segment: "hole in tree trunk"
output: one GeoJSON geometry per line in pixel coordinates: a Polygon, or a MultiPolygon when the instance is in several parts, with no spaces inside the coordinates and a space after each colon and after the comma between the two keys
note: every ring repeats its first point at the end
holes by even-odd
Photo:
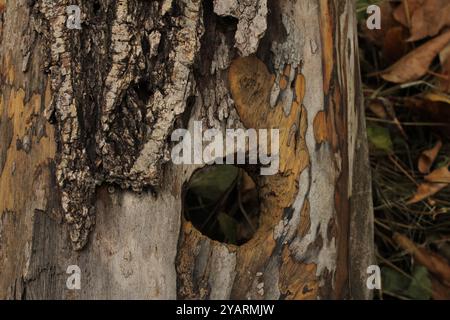
{"type": "Polygon", "coordinates": [[[184,199],[184,216],[189,221],[204,235],[214,240],[235,245],[242,245],[251,239],[259,226],[259,218],[260,212],[258,190],[256,183],[250,176],[245,169],[236,166],[228,165],[212,165],[198,170],[194,173],[189,181],[185,186],[184,199]]]}
{"type": "Polygon", "coordinates": [[[93,4],[93,11],[95,15],[99,15],[98,14],[102,7],[100,2],[98,1],[94,1],[93,4]]]}

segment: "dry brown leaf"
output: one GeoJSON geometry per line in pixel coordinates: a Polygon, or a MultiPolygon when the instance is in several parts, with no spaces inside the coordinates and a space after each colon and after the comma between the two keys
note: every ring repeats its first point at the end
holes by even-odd
{"type": "Polygon", "coordinates": [[[450,182],[450,173],[448,165],[440,168],[435,170],[431,173],[425,177],[425,180],[429,182],[438,183],[445,183],[449,184],[450,182]]]}
{"type": "Polygon", "coordinates": [[[408,204],[414,204],[426,199],[431,196],[432,196],[448,186],[448,184],[446,183],[434,183],[424,182],[418,186],[418,188],[415,194],[407,203],[408,204]]]}
{"type": "Polygon", "coordinates": [[[410,44],[406,42],[407,34],[407,30],[402,26],[398,25],[389,29],[386,33],[383,42],[382,51],[383,57],[387,64],[391,64],[401,59],[404,55],[408,53],[410,49],[410,44]]]}
{"type": "Polygon", "coordinates": [[[412,51],[382,73],[382,78],[388,81],[396,83],[404,83],[416,80],[420,78],[426,74],[433,60],[450,41],[450,31],[446,31],[446,32],[435,38],[429,41],[423,45],[412,51]]]}
{"type": "Polygon", "coordinates": [[[369,108],[378,118],[383,119],[388,119],[394,122],[400,132],[405,139],[409,139],[408,138],[404,129],[397,117],[394,109],[391,102],[389,100],[382,98],[377,99],[373,99],[368,103],[369,108]]]}
{"type": "Polygon", "coordinates": [[[368,105],[370,110],[379,118],[382,119],[387,119],[388,117],[388,115],[382,102],[376,99],[372,100],[371,100],[368,105]]]}
{"type": "Polygon", "coordinates": [[[376,29],[372,30],[368,29],[366,23],[362,23],[361,27],[363,35],[369,42],[373,43],[379,47],[382,47],[384,40],[386,36],[386,32],[395,26],[399,26],[399,23],[394,19],[393,14],[393,9],[391,5],[388,1],[383,1],[380,5],[381,21],[382,29],[376,29]]]}
{"type": "Polygon", "coordinates": [[[396,232],[393,237],[395,241],[401,248],[405,250],[414,257],[417,262],[427,268],[429,272],[433,274],[446,286],[450,286],[450,266],[447,261],[447,260],[435,253],[428,250],[424,248],[419,247],[412,241],[407,237],[396,232]]]}
{"type": "Polygon", "coordinates": [[[450,44],[449,44],[440,52],[439,56],[442,69],[442,76],[447,77],[446,79],[442,78],[438,79],[440,80],[440,87],[443,92],[445,92],[450,93],[450,44]]]}
{"type": "Polygon", "coordinates": [[[418,168],[420,173],[425,174],[429,173],[432,166],[439,152],[442,147],[442,142],[443,141],[439,140],[434,147],[423,152],[420,156],[418,163],[418,168]]]}
{"type": "MultiPolygon", "coordinates": [[[[411,36],[407,41],[416,41],[428,37],[433,37],[439,33],[444,28],[450,25],[450,2],[447,0],[414,0],[416,1],[409,0],[408,4],[410,20],[410,30],[411,36]]],[[[394,10],[394,18],[405,26],[409,26],[406,15],[405,1],[394,10]]]]}
{"type": "Polygon", "coordinates": [[[401,4],[394,10],[393,15],[395,19],[396,20],[406,27],[410,27],[408,19],[408,16],[410,20],[412,16],[415,11],[422,6],[423,6],[426,0],[403,0],[401,4]],[[405,7],[405,2],[406,2],[408,10],[408,15],[407,14],[406,5],[405,7]]]}
{"type": "MultiPolygon", "coordinates": [[[[409,0],[408,3],[410,19],[410,30],[411,36],[407,41],[415,41],[423,39],[427,37],[432,37],[436,35],[444,28],[450,25],[450,2],[447,0],[429,0],[413,1],[409,0]]],[[[406,9],[404,1],[394,12],[394,18],[401,23],[406,26],[408,25],[406,14],[406,9]]]]}

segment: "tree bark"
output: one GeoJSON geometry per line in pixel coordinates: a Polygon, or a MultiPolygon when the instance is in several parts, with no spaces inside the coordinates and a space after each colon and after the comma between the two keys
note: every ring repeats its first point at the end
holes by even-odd
{"type": "Polygon", "coordinates": [[[236,1],[202,0],[100,0],[94,1],[0,0],[0,135],[0,299],[99,299],[122,298],[155,299],[322,299],[371,298],[366,283],[366,268],[372,264],[373,242],[370,176],[360,81],[354,3],[350,0],[240,0],[236,1]],[[169,160],[171,132],[178,127],[192,130],[194,120],[203,120],[204,127],[231,128],[280,128],[280,169],[277,175],[257,177],[262,208],[259,227],[251,240],[241,247],[214,241],[203,235],[183,217],[183,186],[199,165],[175,165],[169,160]],[[66,286],[68,265],[78,265],[81,269],[81,290],[69,290],[66,286]],[[66,7],[75,4],[81,8],[81,29],[68,29],[66,7]]]}

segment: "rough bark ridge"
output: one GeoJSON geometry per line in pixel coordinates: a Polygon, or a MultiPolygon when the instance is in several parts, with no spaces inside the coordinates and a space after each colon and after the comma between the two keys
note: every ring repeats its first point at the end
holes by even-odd
{"type": "Polygon", "coordinates": [[[146,187],[158,188],[161,165],[167,158],[167,138],[171,131],[176,117],[184,111],[187,98],[192,92],[191,72],[193,63],[199,49],[199,40],[202,34],[201,4],[200,0],[184,1],[77,1],[83,15],[82,31],[68,29],[65,23],[67,19],[66,7],[74,1],[60,1],[42,0],[33,5],[36,16],[41,16],[42,30],[50,43],[49,66],[52,82],[53,100],[47,110],[48,118],[55,122],[58,134],[57,180],[62,190],[62,204],[66,221],[71,227],[71,238],[75,249],[82,249],[95,222],[93,201],[96,187],[104,182],[139,191],[146,187]]]}

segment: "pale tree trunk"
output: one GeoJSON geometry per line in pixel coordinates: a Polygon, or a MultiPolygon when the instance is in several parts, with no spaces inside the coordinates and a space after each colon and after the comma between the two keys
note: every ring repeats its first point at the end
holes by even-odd
{"type": "Polygon", "coordinates": [[[370,180],[359,72],[354,2],[350,0],[239,0],[235,1],[187,0],[146,1],[142,0],[0,0],[0,91],[0,298],[33,299],[129,298],[152,299],[285,299],[370,298],[366,285],[366,268],[372,264],[373,244],[370,180]],[[193,120],[203,120],[204,127],[235,128],[280,128],[280,169],[277,175],[258,177],[261,206],[259,229],[250,241],[240,247],[213,241],[203,235],[183,217],[182,188],[199,165],[174,165],[170,160],[170,136],[175,128],[192,128],[193,120]],[[68,290],[66,270],[70,264],[81,268],[81,290],[68,290]],[[78,5],[81,10],[81,30],[66,28],[68,5],[78,5]]]}

